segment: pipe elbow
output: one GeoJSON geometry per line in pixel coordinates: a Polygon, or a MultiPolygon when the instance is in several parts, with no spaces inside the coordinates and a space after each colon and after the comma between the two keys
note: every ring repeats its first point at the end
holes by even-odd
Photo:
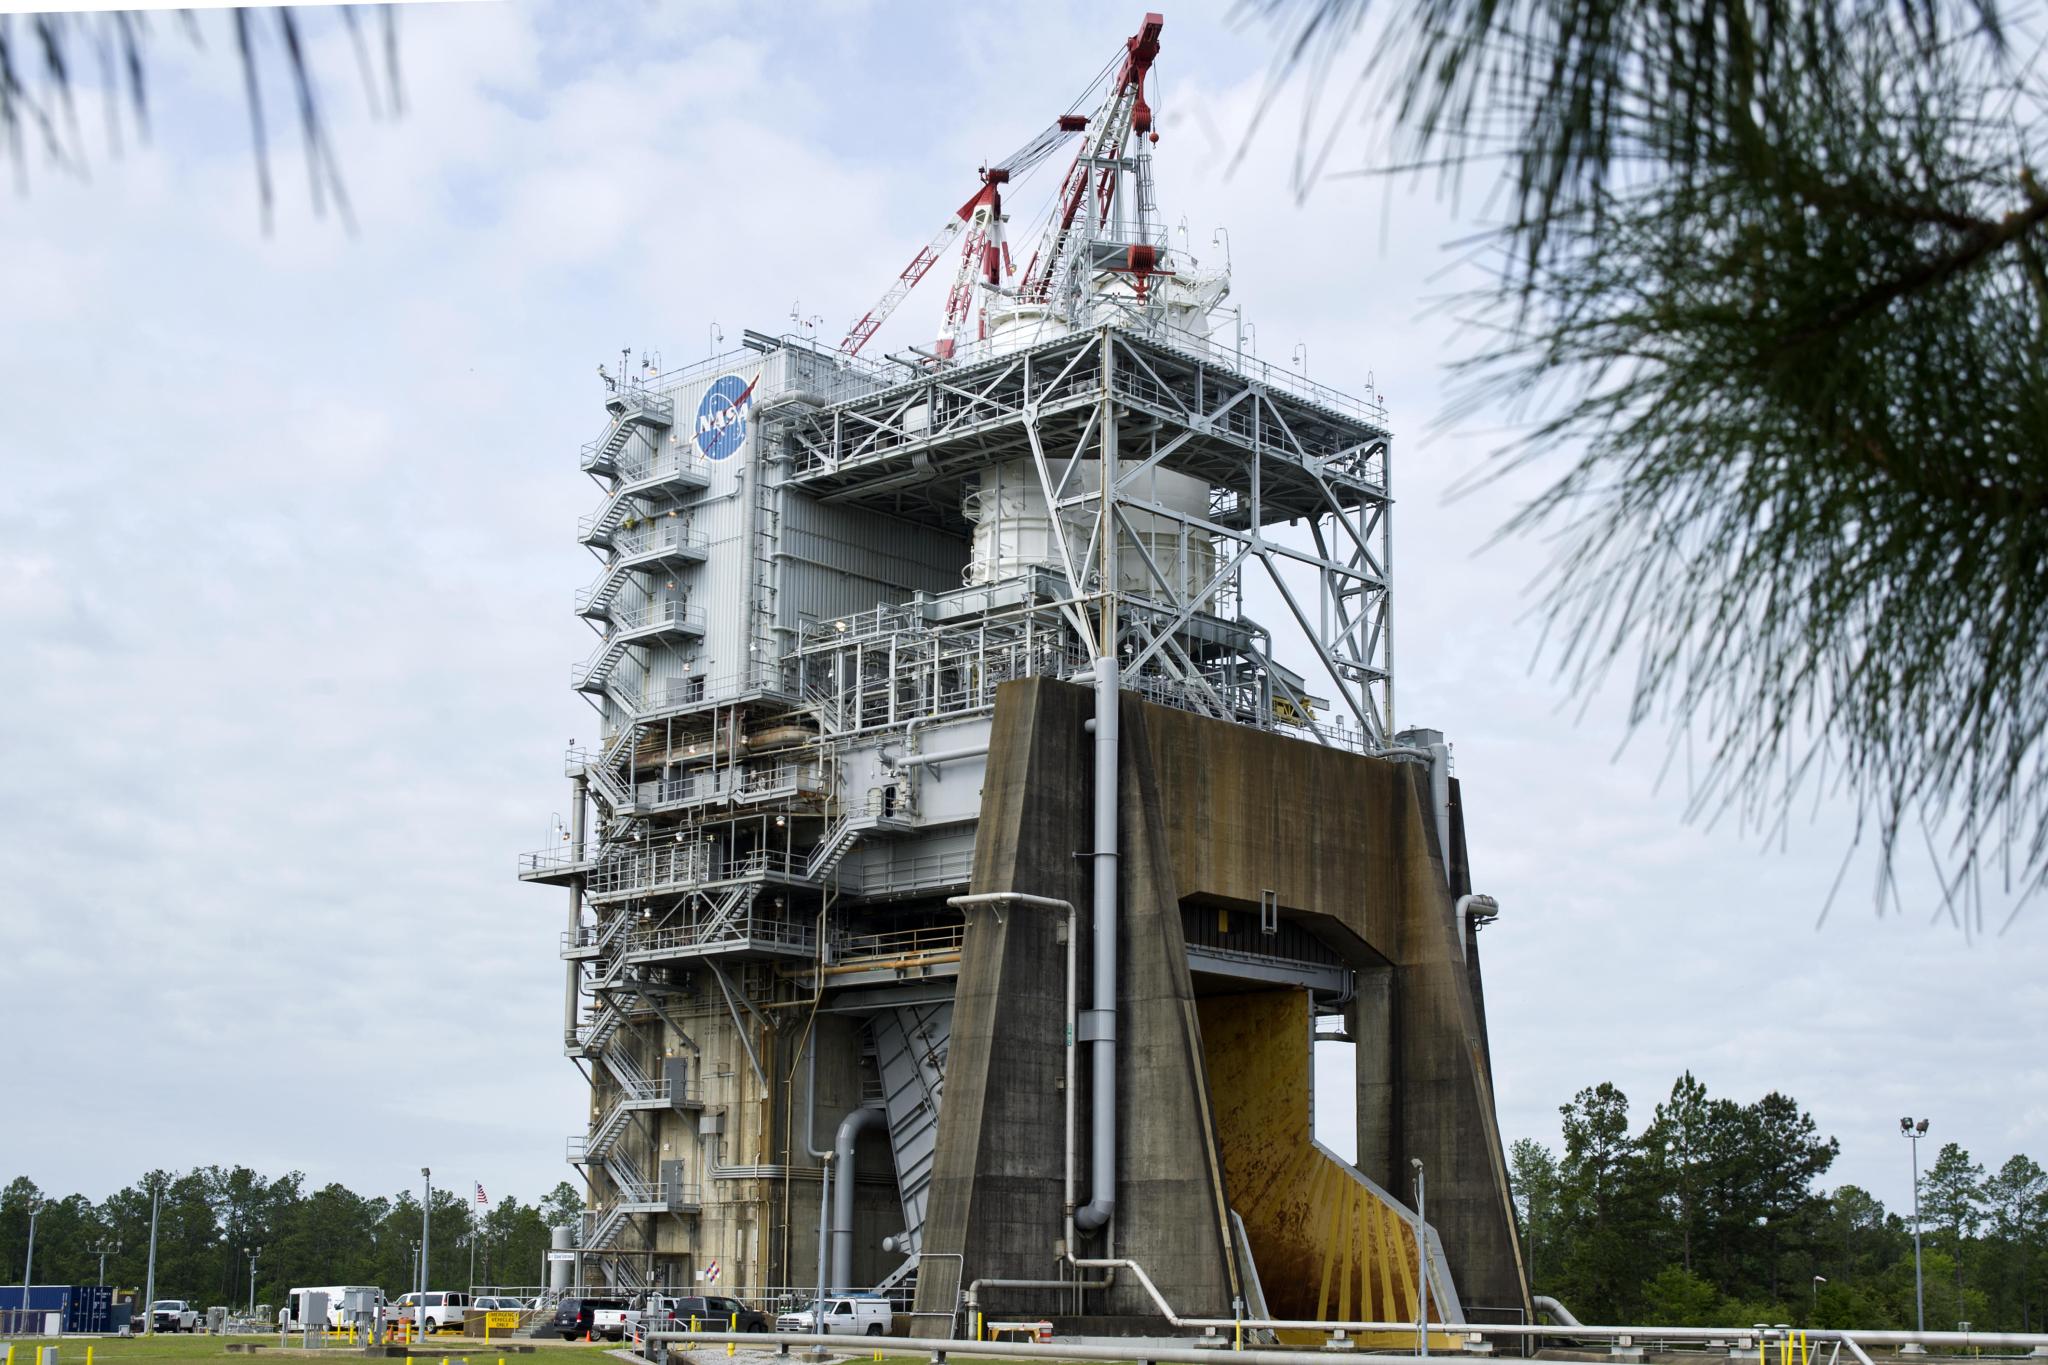
{"type": "Polygon", "coordinates": [[[1076,1210],[1074,1216],[1076,1227],[1086,1231],[1096,1231],[1107,1225],[1114,1215],[1115,1201],[1113,1197],[1098,1196],[1076,1210]]]}

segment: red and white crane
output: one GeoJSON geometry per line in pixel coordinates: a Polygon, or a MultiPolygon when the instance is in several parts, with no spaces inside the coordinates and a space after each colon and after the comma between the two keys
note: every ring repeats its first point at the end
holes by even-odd
{"type": "MultiPolygon", "coordinates": [[[[911,260],[872,308],[851,326],[839,349],[856,355],[964,231],[966,238],[954,284],[949,293],[934,353],[943,360],[952,357],[979,284],[997,290],[1010,266],[1008,246],[1003,240],[1002,186],[1037,166],[1075,134],[1088,135],[1065,178],[1044,236],[1027,265],[1018,297],[1044,301],[1062,270],[1084,221],[1090,237],[1109,224],[1119,177],[1117,169],[1130,133],[1157,137],[1143,94],[1143,84],[1158,50],[1163,17],[1149,12],[1136,35],[1128,39],[1103,99],[1093,114],[1066,113],[1017,151],[980,171],[981,185],[911,260]]],[[[1128,268],[1144,273],[1155,265],[1149,254],[1143,262],[1131,261],[1128,268]]]]}

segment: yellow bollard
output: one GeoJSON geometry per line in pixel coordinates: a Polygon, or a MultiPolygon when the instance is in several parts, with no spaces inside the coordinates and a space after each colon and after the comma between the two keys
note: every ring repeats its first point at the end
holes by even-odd
{"type": "Polygon", "coordinates": [[[94,1348],[92,1344],[88,1344],[86,1355],[86,1365],[93,1365],[93,1358],[94,1348]]]}
{"type": "Polygon", "coordinates": [[[726,1345],[726,1353],[730,1358],[736,1354],[736,1343],[728,1342],[726,1345]]]}

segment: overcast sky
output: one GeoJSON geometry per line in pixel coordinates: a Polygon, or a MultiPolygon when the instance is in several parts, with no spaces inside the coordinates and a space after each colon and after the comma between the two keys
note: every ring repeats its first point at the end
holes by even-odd
{"type": "MultiPolygon", "coordinates": [[[[595,367],[627,344],[678,365],[706,354],[708,329],[788,331],[793,311],[835,338],[975,186],[975,167],[1022,144],[1085,85],[1139,18],[1141,4],[571,4],[405,10],[406,116],[371,121],[338,23],[315,14],[315,53],[358,231],[312,215],[281,89],[270,94],[279,221],[261,232],[237,68],[217,14],[198,54],[159,22],[151,147],[108,158],[95,97],[83,101],[90,184],[30,166],[27,192],[0,201],[0,830],[0,926],[11,957],[0,1015],[14,1093],[62,1096],[43,1121],[13,1105],[0,1172],[100,1197],[148,1168],[231,1161],[389,1192],[425,1165],[527,1197],[566,1177],[561,1140],[579,1123],[581,1079],[559,1052],[561,892],[515,881],[515,854],[541,845],[563,803],[562,748],[595,724],[566,684],[590,637],[569,609],[592,566],[572,535],[594,492],[574,460],[604,422],[595,367]]],[[[1503,1132],[1555,1142],[1558,1106],[1580,1087],[1612,1079],[1647,1113],[1683,1068],[1737,1100],[1786,1090],[1843,1142],[1835,1172],[1898,1207],[1910,1196],[1901,1113],[1995,1164],[2017,1150],[2048,1160],[2048,920],[1967,942],[1916,882],[1905,914],[1879,917],[1857,877],[1818,926],[1849,824],[1827,807],[1771,850],[1736,830],[1685,824],[1682,780],[1660,780],[1661,735],[1622,748],[1624,696],[1576,697],[1539,667],[1528,595],[1545,547],[1488,541],[1527,484],[1448,498],[1503,437],[1499,427],[1442,431],[1447,364],[1463,343],[1434,301],[1459,283],[1446,248],[1484,199],[1342,179],[1294,196],[1295,108],[1282,107],[1233,171],[1275,41],[1213,2],[1169,7],[1158,85],[1160,203],[1201,257],[1228,226],[1236,290],[1263,356],[1347,389],[1384,391],[1394,419],[1399,720],[1446,730],[1464,783],[1475,881],[1504,905],[1483,946],[1503,1132]]],[[[922,340],[940,304],[929,283],[882,341],[922,340]]],[[[1326,1138],[1347,1151],[1346,1102],[1325,1096],[1326,1138]]]]}

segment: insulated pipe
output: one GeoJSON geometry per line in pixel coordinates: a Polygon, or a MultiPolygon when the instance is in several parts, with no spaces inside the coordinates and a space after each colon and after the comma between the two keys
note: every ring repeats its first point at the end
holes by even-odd
{"type": "Polygon", "coordinates": [[[832,1232],[832,1288],[841,1292],[852,1288],[853,1232],[856,1159],[855,1146],[859,1134],[866,1129],[886,1126],[886,1112],[880,1108],[863,1106],[849,1112],[838,1126],[835,1139],[835,1164],[839,1169],[839,1178],[836,1186],[832,1232]]]}
{"type": "Polygon", "coordinates": [[[1091,1179],[1094,1192],[1088,1204],[1075,1211],[1074,1223],[1085,1232],[1100,1229],[1114,1216],[1116,1182],[1116,1054],[1118,894],[1118,739],[1119,663],[1112,651],[1095,660],[1095,756],[1092,1007],[1088,1014],[1093,1070],[1091,1113],[1091,1179]]]}
{"type": "Polygon", "coordinates": [[[1570,1327],[1581,1327],[1582,1325],[1568,1309],[1556,1298],[1545,1295],[1532,1295],[1531,1304],[1535,1309],[1547,1312],[1561,1324],[1570,1327]]]}
{"type": "MultiPolygon", "coordinates": [[[[577,863],[583,862],[586,833],[587,777],[579,772],[572,781],[571,826],[572,855],[577,863]]],[[[573,1045],[577,1036],[581,966],[579,959],[571,957],[566,965],[564,1042],[573,1045]]],[[[579,874],[570,881],[568,922],[569,946],[575,948],[580,933],[583,896],[583,877],[579,874]]]]}

